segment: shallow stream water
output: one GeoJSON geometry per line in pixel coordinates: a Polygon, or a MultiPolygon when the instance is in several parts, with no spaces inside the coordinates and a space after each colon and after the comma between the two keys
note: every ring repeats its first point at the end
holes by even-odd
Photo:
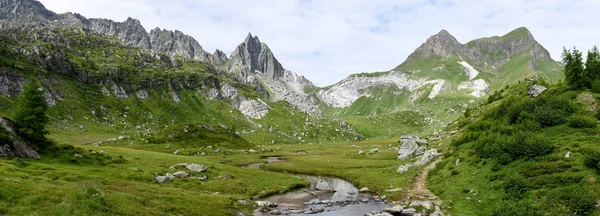
{"type": "MultiPolygon", "coordinates": [[[[272,196],[262,200],[278,204],[277,208],[282,214],[289,215],[304,215],[306,210],[309,213],[310,209],[323,208],[323,212],[312,215],[331,216],[354,215],[362,215],[375,211],[379,211],[390,206],[383,202],[373,200],[373,195],[363,193],[359,193],[357,188],[349,182],[337,178],[308,176],[300,176],[308,179],[311,183],[310,187],[290,192],[280,195],[272,196]],[[319,180],[325,181],[337,192],[333,193],[325,193],[316,191],[316,185],[319,180]]],[[[266,216],[271,214],[267,213],[261,213],[266,216]]]]}

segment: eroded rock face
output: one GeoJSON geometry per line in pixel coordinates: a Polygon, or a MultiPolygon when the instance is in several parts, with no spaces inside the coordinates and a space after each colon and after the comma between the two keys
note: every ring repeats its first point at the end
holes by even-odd
{"type": "Polygon", "coordinates": [[[267,112],[268,114],[269,106],[266,104],[259,99],[257,100],[243,100],[240,104],[238,108],[242,114],[252,118],[260,119],[266,116],[267,112]]]}
{"type": "Polygon", "coordinates": [[[150,49],[151,47],[150,39],[147,32],[142,25],[139,20],[130,18],[122,22],[116,22],[112,20],[106,19],[89,19],[89,27],[97,31],[105,34],[114,36],[120,40],[130,45],[137,46],[144,49],[150,49]]]}
{"type": "Polygon", "coordinates": [[[183,33],[183,32],[177,30],[173,31],[157,28],[150,30],[149,37],[152,45],[151,49],[156,52],[161,53],[169,53],[173,55],[181,56],[185,58],[193,59],[203,61],[210,61],[212,58],[210,54],[206,52],[198,42],[192,37],[183,33]]]}
{"type": "Polygon", "coordinates": [[[14,124],[8,119],[0,118],[0,130],[3,130],[7,132],[10,138],[6,143],[0,143],[0,156],[5,157],[11,156],[20,157],[40,158],[40,155],[35,151],[28,145],[22,141],[19,140],[15,130],[14,124]]]}

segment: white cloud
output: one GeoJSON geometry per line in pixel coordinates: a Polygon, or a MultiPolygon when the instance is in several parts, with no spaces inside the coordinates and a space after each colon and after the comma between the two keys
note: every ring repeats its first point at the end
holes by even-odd
{"type": "Polygon", "coordinates": [[[527,26],[539,42],[547,48],[555,59],[559,58],[563,46],[570,47],[575,45],[584,51],[597,43],[600,32],[600,23],[591,18],[597,16],[596,11],[600,6],[600,1],[584,0],[506,0],[502,1],[488,0],[408,0],[404,1],[386,0],[237,0],[45,0],[40,0],[47,8],[58,13],[70,11],[79,13],[87,17],[100,17],[121,21],[130,16],[139,19],[147,30],[157,27],[180,30],[195,37],[209,53],[218,48],[230,54],[249,32],[260,37],[261,41],[268,44],[284,67],[305,76],[320,86],[332,84],[352,73],[390,70],[399,64],[428,37],[442,29],[446,29],[463,43],[476,38],[504,34],[520,26],[527,26]]]}

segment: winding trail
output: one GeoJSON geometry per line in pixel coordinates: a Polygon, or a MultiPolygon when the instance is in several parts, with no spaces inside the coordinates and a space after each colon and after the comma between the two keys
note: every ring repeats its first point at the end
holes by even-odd
{"type": "Polygon", "coordinates": [[[442,200],[438,197],[433,194],[427,187],[427,178],[430,171],[435,168],[436,164],[442,161],[442,157],[439,157],[433,162],[427,165],[422,171],[416,178],[410,190],[407,195],[407,196],[415,198],[424,200],[428,200],[435,204],[436,206],[440,206],[442,204],[442,200]]]}

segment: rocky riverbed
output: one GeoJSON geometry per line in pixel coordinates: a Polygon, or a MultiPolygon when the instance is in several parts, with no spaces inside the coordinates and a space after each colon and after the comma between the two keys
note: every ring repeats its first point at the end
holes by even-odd
{"type": "Polygon", "coordinates": [[[271,215],[297,215],[310,214],[328,216],[351,215],[363,215],[375,211],[379,211],[390,206],[384,203],[386,198],[370,194],[366,188],[359,189],[350,183],[340,179],[327,177],[301,176],[308,179],[311,183],[310,187],[280,195],[273,196],[261,201],[255,203],[260,207],[254,211],[254,215],[266,216],[271,215]]]}

